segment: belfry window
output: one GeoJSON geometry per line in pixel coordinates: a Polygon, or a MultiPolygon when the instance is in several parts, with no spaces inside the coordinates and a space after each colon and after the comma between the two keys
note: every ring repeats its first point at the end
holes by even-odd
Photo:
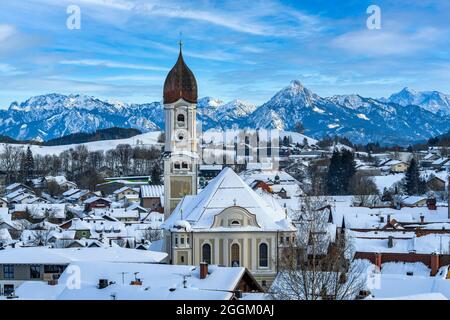
{"type": "Polygon", "coordinates": [[[261,243],[259,246],[259,266],[262,267],[268,267],[268,247],[266,243],[261,243]]]}
{"type": "Polygon", "coordinates": [[[177,115],[177,125],[180,127],[184,127],[185,125],[185,115],[181,113],[177,115]]]}

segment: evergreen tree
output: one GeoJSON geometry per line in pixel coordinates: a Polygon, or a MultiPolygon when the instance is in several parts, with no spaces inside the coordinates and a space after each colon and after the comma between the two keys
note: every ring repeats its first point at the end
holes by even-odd
{"type": "Polygon", "coordinates": [[[157,185],[161,184],[161,171],[160,167],[157,162],[152,168],[151,171],[151,181],[153,185],[157,185]]]}
{"type": "Polygon", "coordinates": [[[341,152],[335,150],[331,158],[326,181],[328,194],[337,195],[344,195],[349,194],[350,181],[356,172],[355,166],[354,157],[353,153],[347,150],[344,150],[341,152]]]}
{"type": "Polygon", "coordinates": [[[421,184],[420,177],[419,169],[416,161],[413,157],[406,172],[405,177],[405,189],[407,194],[410,195],[415,195],[419,194],[419,189],[421,184]]]}
{"type": "Polygon", "coordinates": [[[28,147],[26,151],[27,152],[22,153],[21,157],[20,158],[20,181],[25,182],[33,176],[34,170],[34,160],[32,152],[29,146],[28,147]]]}

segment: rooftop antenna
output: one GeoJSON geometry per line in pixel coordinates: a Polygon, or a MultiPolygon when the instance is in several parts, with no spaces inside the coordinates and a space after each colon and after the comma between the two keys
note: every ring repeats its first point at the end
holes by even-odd
{"type": "Polygon", "coordinates": [[[125,274],[128,274],[128,272],[120,272],[119,274],[123,275],[122,276],[122,283],[124,286],[125,281],[124,283],[124,278],[125,274]]]}

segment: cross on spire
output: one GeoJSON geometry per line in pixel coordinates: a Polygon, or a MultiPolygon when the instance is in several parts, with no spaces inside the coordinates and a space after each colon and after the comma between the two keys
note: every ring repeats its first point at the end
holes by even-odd
{"type": "Polygon", "coordinates": [[[180,31],[179,37],[179,41],[180,53],[182,50],[183,43],[182,38],[182,32],[180,31]]]}

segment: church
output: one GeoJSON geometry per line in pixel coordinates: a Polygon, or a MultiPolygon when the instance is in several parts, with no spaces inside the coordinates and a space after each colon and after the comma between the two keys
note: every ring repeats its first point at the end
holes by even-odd
{"type": "Polygon", "coordinates": [[[276,276],[280,252],[283,246],[295,241],[296,229],[288,217],[284,209],[268,194],[258,194],[245,183],[232,169],[227,167],[203,189],[198,192],[197,170],[198,166],[196,120],[197,84],[194,74],[185,63],[180,45],[179,58],[165,80],[163,97],[166,123],[164,163],[164,184],[165,196],[164,205],[165,221],[163,225],[164,233],[164,245],[170,263],[180,265],[197,265],[203,262],[217,265],[246,267],[262,285],[269,285],[276,276]]]}

